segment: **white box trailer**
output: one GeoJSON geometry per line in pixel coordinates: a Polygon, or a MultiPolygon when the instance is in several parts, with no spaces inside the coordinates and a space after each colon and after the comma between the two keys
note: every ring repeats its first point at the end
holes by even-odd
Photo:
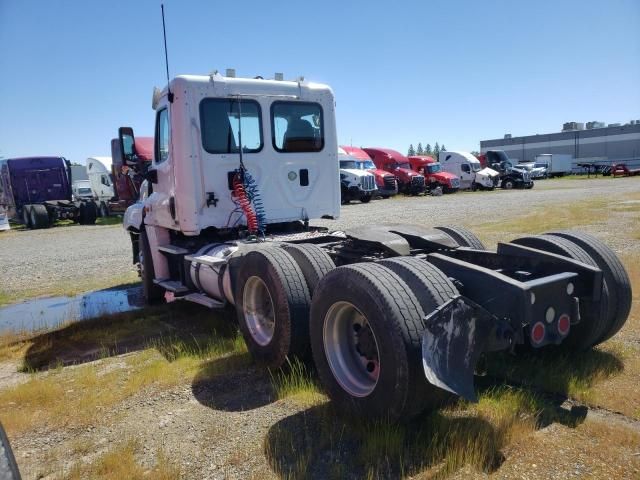
{"type": "Polygon", "coordinates": [[[561,176],[571,173],[573,157],[569,154],[540,154],[535,156],[535,167],[539,167],[546,166],[548,177],[561,176]]]}

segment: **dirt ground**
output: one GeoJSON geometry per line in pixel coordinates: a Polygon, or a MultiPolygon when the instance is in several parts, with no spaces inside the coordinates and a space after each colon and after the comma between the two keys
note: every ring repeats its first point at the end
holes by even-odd
{"type": "MultiPolygon", "coordinates": [[[[183,478],[232,479],[257,478],[494,478],[498,479],[640,478],[640,201],[640,179],[565,180],[542,182],[532,191],[461,194],[437,198],[405,199],[347,206],[341,223],[357,222],[358,212],[374,215],[382,222],[419,223],[430,202],[455,202],[446,218],[439,217],[439,224],[456,223],[471,227],[489,246],[519,236],[567,227],[584,229],[612,245],[629,271],[634,290],[632,313],[623,331],[597,349],[578,356],[545,356],[529,361],[508,357],[493,358],[513,369],[497,368],[477,380],[480,404],[460,402],[401,425],[377,424],[364,419],[344,418],[318,390],[304,385],[285,391],[278,375],[291,376],[291,372],[270,372],[255,368],[226,319],[197,306],[172,305],[167,308],[123,314],[107,320],[73,325],[26,340],[5,338],[0,354],[0,420],[6,426],[24,479],[52,478],[183,478]]],[[[127,262],[126,248],[114,245],[114,253],[127,262]]],[[[32,233],[14,232],[26,241],[32,233]]],[[[3,253],[9,244],[0,238],[3,253]]]]}

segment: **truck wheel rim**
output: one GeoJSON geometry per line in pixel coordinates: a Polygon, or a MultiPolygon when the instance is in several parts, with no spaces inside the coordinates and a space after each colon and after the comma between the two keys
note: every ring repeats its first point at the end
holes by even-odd
{"type": "Polygon", "coordinates": [[[246,281],[243,293],[243,310],[244,316],[250,335],[257,344],[261,346],[266,346],[272,341],[275,329],[275,313],[274,304],[270,293],[266,285],[262,279],[256,276],[252,276],[246,281]]]}
{"type": "Polygon", "coordinates": [[[327,360],[334,377],[341,387],[351,395],[355,397],[364,397],[370,394],[376,387],[380,373],[379,350],[376,337],[366,317],[351,303],[344,301],[340,301],[332,305],[327,312],[324,320],[323,337],[324,348],[327,360]]]}

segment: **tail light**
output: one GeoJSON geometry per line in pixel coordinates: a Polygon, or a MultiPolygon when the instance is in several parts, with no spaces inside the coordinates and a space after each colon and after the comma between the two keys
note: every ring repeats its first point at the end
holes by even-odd
{"type": "Polygon", "coordinates": [[[541,344],[544,340],[546,331],[545,325],[541,322],[536,322],[532,327],[530,331],[530,335],[531,341],[533,345],[537,345],[541,344]]]}
{"type": "Polygon", "coordinates": [[[565,336],[569,333],[570,327],[570,319],[569,315],[565,314],[563,314],[558,318],[557,328],[560,335],[565,336]]]}

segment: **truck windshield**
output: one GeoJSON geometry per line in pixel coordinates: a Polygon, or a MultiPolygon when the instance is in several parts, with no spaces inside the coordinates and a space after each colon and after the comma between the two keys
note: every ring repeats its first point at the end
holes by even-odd
{"type": "Polygon", "coordinates": [[[427,165],[427,169],[428,173],[433,174],[441,172],[442,169],[440,164],[438,163],[435,163],[427,165]]]}
{"type": "Polygon", "coordinates": [[[364,170],[374,169],[376,168],[374,164],[371,160],[367,160],[360,162],[360,168],[364,170]]]}
{"type": "Polygon", "coordinates": [[[396,168],[409,169],[411,169],[410,165],[408,162],[404,162],[400,163],[401,162],[397,163],[396,164],[396,168]]]}
{"type": "Polygon", "coordinates": [[[472,171],[477,172],[481,170],[481,166],[479,162],[477,163],[475,163],[475,162],[471,164],[472,171]]]}
{"type": "Polygon", "coordinates": [[[92,192],[91,188],[78,188],[78,194],[83,195],[91,194],[92,192]]]}
{"type": "Polygon", "coordinates": [[[352,160],[340,160],[340,168],[343,169],[360,169],[358,164],[359,162],[352,160]]]}

